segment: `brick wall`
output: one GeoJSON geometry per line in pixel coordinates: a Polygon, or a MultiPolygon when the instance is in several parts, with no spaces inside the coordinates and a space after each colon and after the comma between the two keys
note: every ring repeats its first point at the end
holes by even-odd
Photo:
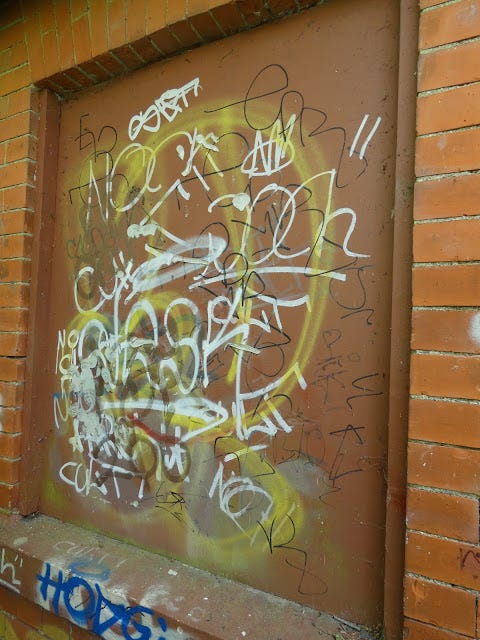
{"type": "Polygon", "coordinates": [[[405,600],[406,627],[408,640],[458,640],[465,637],[478,638],[480,631],[478,619],[478,592],[480,568],[479,526],[480,452],[480,263],[480,156],[478,152],[480,137],[480,1],[466,0],[440,3],[434,0],[421,0],[418,79],[416,170],[413,249],[413,309],[408,477],[405,600]]]}
{"type": "MultiPolygon", "coordinates": [[[[405,597],[406,635],[409,640],[451,640],[478,637],[478,579],[480,564],[478,509],[480,446],[480,316],[477,309],[480,291],[480,173],[480,126],[480,0],[420,0],[420,27],[417,118],[418,136],[416,153],[417,173],[414,238],[412,361],[405,597]]],[[[38,90],[31,83],[65,94],[130,71],[181,50],[246,29],[283,14],[316,3],[290,0],[205,0],[169,2],[122,0],[88,2],[84,0],[0,2],[0,353],[0,508],[6,513],[17,509],[28,329],[29,289],[35,209],[36,153],[39,121],[38,90]]],[[[77,636],[78,631],[0,587],[0,624],[0,637],[31,638],[31,629],[54,640],[77,636]]]]}

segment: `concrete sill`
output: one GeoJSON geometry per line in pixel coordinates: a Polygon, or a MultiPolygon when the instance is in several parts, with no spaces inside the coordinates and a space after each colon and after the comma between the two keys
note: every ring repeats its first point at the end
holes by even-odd
{"type": "Polygon", "coordinates": [[[342,621],[314,610],[188,566],[176,561],[39,514],[35,518],[0,517],[0,583],[50,611],[107,639],[146,640],[299,640],[323,640],[341,637],[346,628],[342,621]]]}

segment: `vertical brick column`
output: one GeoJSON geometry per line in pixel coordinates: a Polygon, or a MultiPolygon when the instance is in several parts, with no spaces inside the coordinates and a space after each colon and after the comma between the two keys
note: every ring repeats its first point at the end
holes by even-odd
{"type": "Polygon", "coordinates": [[[21,440],[23,395],[25,376],[25,360],[27,352],[27,320],[29,297],[34,190],[36,166],[37,92],[30,87],[28,56],[23,27],[23,17],[19,3],[12,2],[3,9],[0,25],[0,84],[2,91],[0,102],[0,341],[0,510],[9,510],[15,507],[18,493],[21,440]]]}
{"type": "Polygon", "coordinates": [[[455,640],[480,637],[477,619],[480,568],[479,525],[480,454],[480,70],[480,0],[421,1],[418,83],[416,168],[413,285],[413,311],[409,445],[405,598],[406,636],[410,640],[455,640]]]}

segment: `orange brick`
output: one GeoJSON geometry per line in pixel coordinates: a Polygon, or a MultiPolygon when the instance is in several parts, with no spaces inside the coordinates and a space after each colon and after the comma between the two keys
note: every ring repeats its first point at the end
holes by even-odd
{"type": "Polygon", "coordinates": [[[72,29],[74,45],[74,50],[75,62],[78,64],[90,60],[92,56],[92,47],[90,39],[90,33],[89,20],[87,15],[84,15],[72,23],[72,29]]]}
{"type": "Polygon", "coordinates": [[[11,49],[11,65],[13,68],[18,66],[23,65],[28,63],[28,53],[25,42],[21,41],[13,45],[11,49]]]}
{"type": "Polygon", "coordinates": [[[451,584],[473,589],[478,589],[480,576],[480,546],[432,536],[428,534],[413,532],[408,532],[406,548],[406,571],[451,584]]]}
{"type": "Polygon", "coordinates": [[[49,76],[57,73],[60,67],[58,46],[57,37],[57,31],[50,31],[42,35],[42,47],[43,59],[44,75],[49,76]]]}
{"type": "Polygon", "coordinates": [[[22,15],[21,4],[14,2],[7,3],[2,9],[2,30],[7,28],[11,25],[17,22],[22,20],[22,15]]]}
{"type": "Polygon", "coordinates": [[[0,331],[25,331],[27,327],[28,317],[28,311],[25,309],[3,309],[0,306],[0,331]]]}
{"type": "Polygon", "coordinates": [[[445,5],[421,14],[419,29],[419,48],[422,49],[430,48],[471,38],[477,37],[480,32],[480,0],[462,0],[459,2],[445,5]]]}
{"type": "Polygon", "coordinates": [[[418,90],[423,91],[480,81],[480,41],[473,41],[438,50],[434,50],[420,55],[419,60],[418,83],[418,90]]]}
{"type": "Polygon", "coordinates": [[[34,11],[33,3],[30,3],[25,6],[25,37],[29,56],[31,80],[35,82],[45,76],[42,45],[41,38],[41,31],[38,14],[34,11]]]}
{"type": "MultiPolygon", "coordinates": [[[[9,485],[11,484],[0,484],[0,508],[11,510],[18,505],[19,489],[19,484],[9,485]]],[[[2,605],[1,594],[0,595],[0,609],[2,605]]]]}
{"type": "Polygon", "coordinates": [[[35,203],[35,192],[34,188],[28,185],[21,185],[3,190],[4,206],[4,211],[10,211],[22,209],[29,210],[33,210],[35,203]]]}
{"type": "MultiPolygon", "coordinates": [[[[56,0],[55,5],[55,13],[58,30],[57,31],[58,48],[59,52],[60,70],[71,68],[75,63],[74,52],[74,48],[70,18],[70,7],[69,0],[56,0]]],[[[104,2],[94,4],[104,5],[104,2]]]]}
{"type": "Polygon", "coordinates": [[[405,616],[472,636],[475,634],[476,619],[476,598],[474,593],[462,590],[446,585],[440,585],[417,578],[407,576],[405,582],[405,616]]]}
{"type": "Polygon", "coordinates": [[[0,141],[16,138],[18,136],[26,135],[30,134],[31,114],[27,111],[15,115],[0,121],[0,141]]]}
{"type": "Polygon", "coordinates": [[[30,80],[29,69],[27,65],[23,65],[12,70],[2,75],[1,79],[2,87],[2,93],[5,95],[26,87],[30,84],[30,80]]]}
{"type": "Polygon", "coordinates": [[[1,604],[0,609],[7,612],[12,616],[16,616],[17,614],[19,605],[23,599],[23,598],[15,593],[9,589],[0,586],[0,602],[1,604]]]}
{"type": "Polygon", "coordinates": [[[25,135],[8,141],[6,146],[7,150],[6,158],[7,162],[13,162],[27,158],[34,160],[36,156],[37,140],[31,135],[25,135]]]}
{"type": "Polygon", "coordinates": [[[9,408],[21,407],[23,402],[24,385],[23,382],[0,382],[0,407],[3,407],[2,412],[2,431],[5,431],[9,433],[15,433],[17,432],[10,427],[16,423],[12,412],[9,413],[9,408]],[[5,424],[9,425],[8,429],[5,428],[5,424]]]}
{"type": "MultiPolygon", "coordinates": [[[[0,421],[0,431],[6,433],[14,434],[21,433],[23,428],[23,410],[16,408],[2,408],[2,411],[0,421]]],[[[0,378],[1,376],[1,359],[0,357],[0,378]]]]}
{"type": "Polygon", "coordinates": [[[75,20],[89,11],[89,5],[88,0],[71,0],[71,21],[75,20]]]}
{"type": "Polygon", "coordinates": [[[95,2],[91,4],[90,16],[91,32],[91,37],[92,57],[104,54],[108,51],[108,34],[107,11],[107,2],[95,2]]]}
{"type": "Polygon", "coordinates": [[[480,128],[475,129],[461,130],[436,134],[426,137],[417,138],[415,158],[417,176],[423,176],[456,172],[478,169],[480,165],[480,161],[477,150],[480,145],[480,128]]]}
{"type": "Polygon", "coordinates": [[[468,637],[452,632],[430,625],[406,618],[405,623],[404,636],[405,640],[468,640],[468,637]]]}
{"type": "Polygon", "coordinates": [[[108,46],[110,50],[123,46],[127,42],[126,33],[126,19],[125,8],[123,0],[112,0],[108,5],[108,46]]]}
{"type": "Polygon", "coordinates": [[[12,283],[0,283],[0,300],[3,307],[16,307],[27,308],[29,300],[29,285],[12,283]]]}
{"type": "Polygon", "coordinates": [[[413,310],[412,317],[412,340],[411,345],[413,349],[424,350],[433,350],[451,352],[480,353],[480,340],[478,335],[480,324],[480,314],[474,311],[454,310],[424,310],[413,310]]]}
{"type": "MultiPolygon", "coordinates": [[[[24,380],[25,363],[24,359],[18,359],[0,356],[0,381],[7,382],[17,382],[24,380]]],[[[3,413],[5,413],[4,409],[3,413]]]]}
{"type": "Polygon", "coordinates": [[[138,0],[127,0],[126,4],[127,24],[127,41],[130,42],[138,40],[145,36],[146,30],[145,2],[140,3],[139,5],[138,0]]]}
{"type": "Polygon", "coordinates": [[[413,305],[418,306],[476,306],[480,297],[480,265],[467,265],[459,265],[424,267],[416,267],[413,271],[413,305]]]}
{"type": "Polygon", "coordinates": [[[479,542],[479,502],[477,498],[449,494],[410,487],[407,493],[407,528],[475,543],[479,542]]]}
{"type": "Polygon", "coordinates": [[[472,126],[480,124],[480,84],[473,84],[419,96],[417,103],[417,134],[425,134],[472,126]]]}
{"type": "Polygon", "coordinates": [[[424,486],[475,494],[480,492],[480,450],[464,449],[465,448],[410,442],[408,449],[408,475],[410,483],[424,486]]]}
{"type": "Polygon", "coordinates": [[[25,88],[8,95],[8,115],[13,115],[30,109],[38,111],[38,90],[29,88],[25,88]]]}
{"type": "Polygon", "coordinates": [[[414,353],[411,359],[411,394],[416,395],[422,395],[442,397],[480,400],[480,356],[475,355],[467,356],[436,354],[414,353]]]}
{"type": "Polygon", "coordinates": [[[155,0],[146,0],[145,7],[145,12],[146,34],[154,33],[165,28],[166,24],[166,3],[155,0]]]}
{"type": "Polygon", "coordinates": [[[39,7],[39,17],[42,34],[49,31],[55,30],[56,27],[55,20],[54,3],[42,3],[39,7]]]}
{"type": "Polygon", "coordinates": [[[8,434],[0,433],[0,456],[10,458],[16,458],[20,457],[21,449],[21,435],[19,434],[11,435],[13,434],[8,434]]]}
{"type": "Polygon", "coordinates": [[[21,356],[27,356],[27,334],[23,333],[6,333],[0,332],[0,354],[3,355],[16,357],[21,356]]]}
{"type": "Polygon", "coordinates": [[[0,460],[0,482],[2,483],[13,484],[18,482],[19,478],[19,460],[12,460],[4,458],[0,460]]]}
{"type": "Polygon", "coordinates": [[[33,186],[34,182],[34,175],[36,167],[35,163],[28,160],[22,160],[5,165],[0,174],[0,188],[4,188],[14,186],[18,184],[28,184],[33,186]]]}
{"type": "Polygon", "coordinates": [[[55,640],[61,640],[63,636],[65,640],[69,640],[70,632],[70,623],[64,618],[60,618],[53,613],[42,609],[42,622],[39,630],[49,637],[53,639],[52,629],[56,629],[55,640]]]}
{"type": "Polygon", "coordinates": [[[413,252],[415,262],[446,262],[451,261],[455,262],[480,260],[480,244],[477,239],[480,235],[480,218],[478,219],[432,222],[414,225],[413,252]]]}
{"type": "Polygon", "coordinates": [[[32,247],[32,236],[24,234],[15,234],[11,235],[5,235],[0,238],[0,259],[4,259],[28,257],[31,255],[32,247]]]}

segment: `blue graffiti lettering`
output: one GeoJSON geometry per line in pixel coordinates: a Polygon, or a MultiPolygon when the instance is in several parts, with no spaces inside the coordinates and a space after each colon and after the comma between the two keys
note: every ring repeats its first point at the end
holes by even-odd
{"type": "MultiPolygon", "coordinates": [[[[150,640],[154,632],[149,624],[143,624],[138,620],[149,616],[153,623],[159,626],[162,632],[167,632],[167,622],[161,617],[155,617],[155,612],[151,609],[140,605],[130,606],[111,602],[103,593],[101,587],[98,583],[91,584],[84,578],[77,575],[70,575],[66,577],[60,569],[55,578],[52,574],[50,563],[46,563],[43,575],[37,574],[37,578],[40,584],[39,592],[44,601],[50,601],[51,610],[58,616],[62,603],[65,611],[74,623],[89,629],[101,636],[111,629],[116,626],[121,629],[121,634],[125,640],[150,640]]],[[[156,640],[167,640],[161,634],[156,640]]]]}

